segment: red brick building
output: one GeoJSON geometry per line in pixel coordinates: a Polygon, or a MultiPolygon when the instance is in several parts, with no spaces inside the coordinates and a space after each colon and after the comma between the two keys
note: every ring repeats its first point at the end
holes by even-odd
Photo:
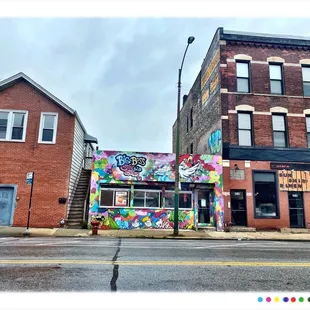
{"type": "Polygon", "coordinates": [[[216,32],[196,80],[182,107],[181,114],[181,152],[185,153],[190,145],[193,153],[223,154],[224,182],[225,220],[235,226],[246,226],[258,229],[291,228],[310,228],[310,62],[310,39],[290,36],[281,36],[229,31],[219,28],[216,32]],[[192,120],[193,126],[185,126],[188,118],[192,120]]]}
{"type": "Polygon", "coordinates": [[[97,143],[97,139],[88,135],[77,113],[22,72],[5,80],[0,81],[0,222],[0,226],[26,226],[30,194],[30,185],[26,185],[26,174],[34,171],[34,179],[32,203],[30,222],[30,227],[59,227],[62,218],[70,226],[81,226],[87,211],[83,209],[88,196],[90,172],[91,168],[88,162],[92,155],[93,148],[92,143],[97,143]]]}

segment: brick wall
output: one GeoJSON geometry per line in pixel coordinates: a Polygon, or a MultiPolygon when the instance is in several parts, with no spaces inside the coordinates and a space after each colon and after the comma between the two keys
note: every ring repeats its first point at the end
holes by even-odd
{"type": "MultiPolygon", "coordinates": [[[[285,228],[290,226],[289,216],[288,193],[284,192],[278,190],[279,198],[279,209],[280,219],[254,219],[254,200],[253,193],[252,170],[270,170],[270,162],[262,162],[252,161],[250,164],[251,168],[245,168],[245,164],[244,161],[230,161],[230,167],[224,167],[223,171],[224,179],[224,192],[228,193],[232,190],[245,190],[248,195],[246,199],[247,209],[247,221],[248,227],[255,227],[258,229],[264,229],[285,228]],[[245,169],[246,175],[246,180],[230,180],[229,170],[233,168],[236,163],[240,169],[245,169]]],[[[308,208],[310,201],[310,193],[305,191],[304,196],[305,222],[307,228],[310,228],[310,208],[308,208]]],[[[225,212],[224,210],[225,221],[231,221],[231,209],[228,208],[228,202],[230,202],[230,195],[224,196],[225,212]]]]}
{"type": "MultiPolygon", "coordinates": [[[[221,116],[220,93],[219,64],[220,47],[219,42],[219,33],[216,32],[205,58],[203,61],[201,70],[197,76],[195,81],[189,93],[186,101],[181,110],[180,117],[180,149],[181,153],[186,153],[192,142],[193,144],[193,152],[201,154],[222,154],[221,116]],[[193,127],[187,131],[187,117],[190,117],[190,112],[193,108],[193,127]]],[[[176,124],[173,125],[173,151],[175,151],[176,124]]]]}
{"type": "Polygon", "coordinates": [[[310,50],[282,48],[258,44],[238,44],[227,42],[226,45],[221,46],[221,64],[227,67],[221,67],[221,78],[222,88],[227,88],[228,93],[221,93],[222,111],[222,115],[229,115],[229,120],[222,120],[223,134],[223,141],[228,142],[232,145],[238,145],[237,128],[237,116],[228,112],[230,110],[235,110],[236,105],[248,105],[255,108],[253,118],[255,146],[273,146],[271,115],[254,114],[257,112],[270,113],[270,109],[274,107],[282,107],[287,109],[289,114],[300,114],[288,116],[288,122],[289,146],[299,148],[307,148],[306,127],[306,122],[305,117],[300,116],[305,110],[310,108],[310,98],[303,97],[302,71],[299,62],[302,59],[310,59],[310,50]],[[243,54],[253,57],[250,67],[251,85],[252,93],[248,94],[236,94],[237,87],[236,82],[236,65],[234,61],[226,61],[234,59],[234,55],[243,54]],[[283,66],[284,70],[285,95],[281,96],[274,95],[270,95],[269,68],[267,61],[267,57],[278,57],[283,58],[285,62],[283,66]]]}
{"type": "Polygon", "coordinates": [[[16,226],[26,226],[28,205],[29,204],[30,186],[25,184],[26,178],[26,173],[30,171],[35,171],[35,180],[33,192],[32,208],[30,225],[33,227],[57,227],[61,219],[65,217],[66,213],[66,206],[58,203],[58,197],[68,197],[68,193],[69,177],[73,144],[74,122],[74,117],[52,102],[25,82],[20,82],[0,92],[0,109],[23,110],[29,110],[27,129],[25,143],[17,142],[0,142],[0,184],[17,184],[17,200],[13,225],[16,226]],[[38,138],[41,112],[58,112],[58,126],[57,131],[56,144],[38,144],[38,138]]]}

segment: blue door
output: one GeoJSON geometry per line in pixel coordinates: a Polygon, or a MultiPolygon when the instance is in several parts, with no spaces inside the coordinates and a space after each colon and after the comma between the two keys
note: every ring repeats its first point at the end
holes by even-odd
{"type": "Polygon", "coordinates": [[[13,193],[14,189],[9,187],[0,187],[0,226],[7,226],[11,225],[11,221],[13,209],[13,193]]]}

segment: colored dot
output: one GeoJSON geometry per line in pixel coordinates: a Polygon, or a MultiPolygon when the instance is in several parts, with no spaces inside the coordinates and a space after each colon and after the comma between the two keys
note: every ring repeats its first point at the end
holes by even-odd
{"type": "Polygon", "coordinates": [[[279,302],[280,298],[279,300],[279,297],[275,297],[274,300],[275,302],[279,302]]]}
{"type": "Polygon", "coordinates": [[[258,300],[258,302],[263,302],[263,298],[261,297],[259,297],[258,300]]]}
{"type": "Polygon", "coordinates": [[[267,302],[271,302],[271,298],[269,297],[267,297],[266,300],[267,302]]]}
{"type": "Polygon", "coordinates": [[[303,302],[304,300],[303,296],[302,298],[301,296],[299,299],[299,302],[303,302]]]}
{"type": "Polygon", "coordinates": [[[284,302],[288,302],[289,300],[289,298],[288,297],[284,297],[283,300],[284,302]]]}
{"type": "Polygon", "coordinates": [[[291,302],[295,302],[296,300],[295,296],[294,298],[293,296],[291,299],[291,302]]]}

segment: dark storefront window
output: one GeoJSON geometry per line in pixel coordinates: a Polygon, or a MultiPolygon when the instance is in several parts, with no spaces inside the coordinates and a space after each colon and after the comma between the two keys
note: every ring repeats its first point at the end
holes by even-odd
{"type": "MultiPolygon", "coordinates": [[[[192,207],[192,193],[190,192],[180,192],[179,195],[179,209],[191,209],[192,207]]],[[[169,208],[173,209],[174,207],[174,191],[166,191],[165,194],[165,207],[171,209],[169,208]]]]}
{"type": "Polygon", "coordinates": [[[255,217],[266,218],[278,217],[279,215],[278,209],[277,194],[277,188],[276,184],[275,173],[271,172],[254,172],[254,191],[255,213],[255,217]]]}

